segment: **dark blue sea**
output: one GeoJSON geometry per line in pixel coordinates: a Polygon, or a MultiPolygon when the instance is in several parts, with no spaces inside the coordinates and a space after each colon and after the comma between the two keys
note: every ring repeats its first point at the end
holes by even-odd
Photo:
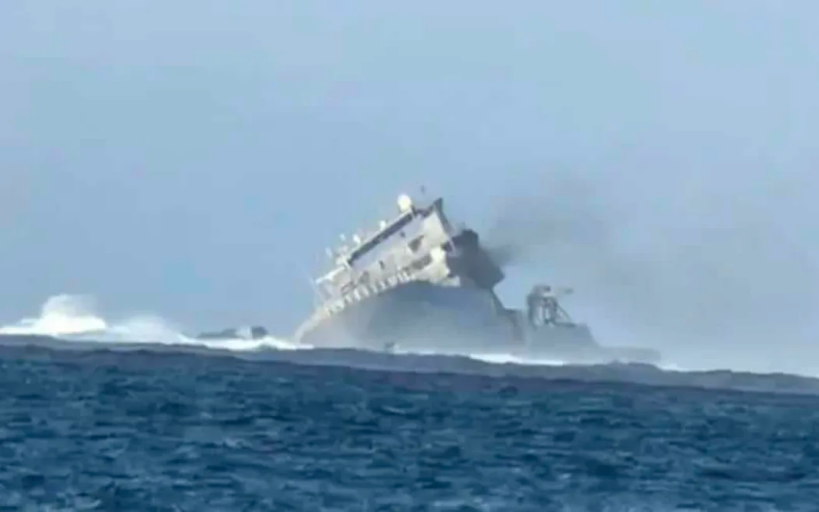
{"type": "Polygon", "coordinates": [[[16,348],[0,355],[0,510],[233,511],[677,511],[819,511],[819,401],[818,397],[549,379],[377,371],[204,356],[188,354],[31,352],[16,348]]]}

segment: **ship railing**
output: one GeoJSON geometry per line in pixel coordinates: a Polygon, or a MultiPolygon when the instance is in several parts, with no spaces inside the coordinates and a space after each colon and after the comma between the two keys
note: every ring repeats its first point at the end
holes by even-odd
{"type": "Polygon", "coordinates": [[[350,306],[359,302],[364,299],[381,294],[397,286],[417,279],[418,270],[406,268],[389,275],[385,278],[371,283],[367,285],[358,285],[352,291],[348,292],[340,297],[325,304],[319,308],[315,317],[316,323],[341,312],[350,306]]]}

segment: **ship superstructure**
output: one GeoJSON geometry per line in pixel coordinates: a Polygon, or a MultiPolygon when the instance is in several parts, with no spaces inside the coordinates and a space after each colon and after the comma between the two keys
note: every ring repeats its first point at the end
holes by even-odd
{"type": "Polygon", "coordinates": [[[317,301],[315,311],[296,332],[295,340],[314,346],[344,346],[378,350],[469,352],[499,352],[540,357],[555,357],[587,360],[599,358],[603,353],[586,326],[574,323],[560,305],[558,298],[571,291],[538,284],[528,295],[526,312],[504,308],[493,288],[505,278],[504,273],[483,248],[476,232],[462,225],[455,227],[445,213],[443,198],[438,198],[425,205],[416,205],[408,195],[400,195],[397,202],[398,210],[394,219],[382,221],[377,230],[366,236],[354,235],[347,243],[327,252],[333,263],[332,269],[314,281],[317,301]]]}

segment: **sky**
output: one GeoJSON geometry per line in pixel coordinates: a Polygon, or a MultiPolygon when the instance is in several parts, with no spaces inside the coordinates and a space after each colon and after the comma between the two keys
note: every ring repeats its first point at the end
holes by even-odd
{"type": "Polygon", "coordinates": [[[819,296],[816,133],[819,125],[819,56],[814,35],[819,3],[751,0],[627,1],[409,2],[288,0],[66,2],[44,0],[0,4],[0,323],[33,315],[49,296],[62,293],[93,294],[109,314],[158,313],[193,331],[249,323],[266,325],[274,332],[291,332],[313,305],[309,277],[324,270],[324,248],[357,228],[371,227],[394,211],[396,195],[420,189],[445,196],[451,214],[480,230],[486,242],[516,246],[519,256],[500,290],[503,301],[518,306],[531,283],[545,279],[576,287],[569,311],[591,325],[602,342],[649,344],[688,362],[735,361],[777,369],[819,371],[816,312],[819,296]]]}

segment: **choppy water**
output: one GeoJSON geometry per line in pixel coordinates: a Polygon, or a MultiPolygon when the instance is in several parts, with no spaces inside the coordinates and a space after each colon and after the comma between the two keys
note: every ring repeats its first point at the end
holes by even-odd
{"type": "Polygon", "coordinates": [[[22,349],[3,352],[0,367],[0,507],[4,510],[326,510],[363,511],[386,510],[602,511],[639,510],[817,510],[819,499],[819,398],[528,379],[379,372],[185,355],[134,353],[32,353],[22,349]]]}

